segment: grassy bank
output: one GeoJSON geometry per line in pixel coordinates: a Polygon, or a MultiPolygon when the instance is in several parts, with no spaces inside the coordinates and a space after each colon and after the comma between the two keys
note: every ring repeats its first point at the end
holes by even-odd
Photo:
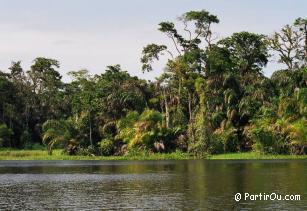
{"type": "Polygon", "coordinates": [[[192,158],[186,153],[179,152],[167,153],[161,154],[163,153],[146,153],[148,152],[140,153],[135,153],[123,156],[73,156],[62,154],[62,150],[54,150],[52,155],[48,155],[47,150],[22,150],[0,149],[0,160],[183,160],[192,158]]]}
{"type": "MultiPolygon", "coordinates": [[[[71,156],[62,154],[61,150],[54,150],[52,156],[48,155],[46,150],[22,150],[4,149],[0,149],[0,160],[178,160],[193,159],[195,158],[187,153],[177,152],[161,154],[162,153],[153,153],[143,152],[133,153],[128,155],[122,156],[71,156]]],[[[302,156],[292,155],[282,155],[262,154],[255,152],[247,152],[243,153],[233,153],[213,155],[207,157],[207,159],[218,160],[224,159],[229,160],[252,159],[307,159],[307,155],[302,156]]]]}
{"type": "Polygon", "coordinates": [[[220,160],[224,159],[229,160],[234,160],[253,159],[307,159],[307,155],[283,155],[267,154],[263,154],[255,152],[246,152],[242,153],[231,153],[214,155],[210,156],[209,159],[220,160]]]}

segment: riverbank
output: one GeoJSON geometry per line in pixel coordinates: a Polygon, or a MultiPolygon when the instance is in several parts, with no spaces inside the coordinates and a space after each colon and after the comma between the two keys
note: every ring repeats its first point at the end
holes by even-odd
{"type": "Polygon", "coordinates": [[[255,152],[245,152],[243,153],[235,153],[219,154],[210,156],[209,159],[220,160],[231,160],[231,159],[235,160],[254,159],[295,159],[307,159],[307,155],[284,155],[278,154],[280,155],[272,154],[263,154],[255,152]]]}
{"type": "MultiPolygon", "coordinates": [[[[0,160],[179,160],[196,159],[187,153],[184,153],[179,151],[171,153],[153,153],[143,152],[135,153],[123,156],[71,156],[63,154],[61,150],[54,150],[52,155],[48,155],[47,150],[22,150],[0,149],[0,160]]],[[[307,155],[300,156],[296,155],[280,155],[266,154],[262,154],[255,152],[245,152],[243,153],[232,153],[213,155],[207,157],[206,159],[221,160],[223,159],[228,160],[257,159],[307,159],[307,155]]]]}
{"type": "Polygon", "coordinates": [[[182,152],[164,153],[151,153],[143,152],[145,153],[138,152],[140,153],[135,153],[123,156],[83,156],[75,155],[77,156],[66,155],[62,153],[62,150],[53,150],[52,155],[48,155],[47,150],[18,150],[4,149],[0,149],[0,160],[182,160],[191,159],[192,157],[187,154],[182,152]]]}

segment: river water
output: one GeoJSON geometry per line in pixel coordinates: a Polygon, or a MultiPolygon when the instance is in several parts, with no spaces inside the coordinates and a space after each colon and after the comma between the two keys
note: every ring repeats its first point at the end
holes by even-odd
{"type": "Polygon", "coordinates": [[[0,210],[290,210],[307,210],[307,160],[295,160],[291,161],[283,160],[218,161],[210,160],[188,160],[186,161],[0,161],[0,210]],[[269,194],[274,193],[282,195],[300,195],[300,201],[270,200],[244,200],[244,193],[255,194],[269,194]],[[242,193],[242,198],[238,203],[234,198],[236,193],[242,193]]]}

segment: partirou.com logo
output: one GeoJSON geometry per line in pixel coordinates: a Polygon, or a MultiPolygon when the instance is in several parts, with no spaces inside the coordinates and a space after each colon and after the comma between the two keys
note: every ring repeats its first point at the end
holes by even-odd
{"type": "Polygon", "coordinates": [[[297,194],[291,195],[283,195],[275,193],[268,193],[270,194],[264,193],[253,194],[249,193],[236,193],[234,197],[235,201],[239,201],[244,200],[244,201],[249,200],[253,201],[260,200],[260,201],[262,200],[266,201],[267,200],[276,201],[274,200],[281,201],[299,201],[301,200],[301,196],[297,194]]]}

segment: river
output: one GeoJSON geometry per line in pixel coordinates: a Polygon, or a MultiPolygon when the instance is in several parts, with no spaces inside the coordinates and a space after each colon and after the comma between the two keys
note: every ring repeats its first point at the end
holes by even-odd
{"type": "Polygon", "coordinates": [[[251,160],[247,161],[205,160],[187,160],[185,161],[0,161],[0,210],[292,210],[307,210],[307,160],[251,160]],[[300,196],[300,200],[296,201],[274,200],[244,200],[244,193],[253,194],[269,194],[273,193],[283,195],[295,194],[300,196]],[[235,201],[234,197],[236,193],[240,193],[243,198],[239,201],[235,201]]]}

